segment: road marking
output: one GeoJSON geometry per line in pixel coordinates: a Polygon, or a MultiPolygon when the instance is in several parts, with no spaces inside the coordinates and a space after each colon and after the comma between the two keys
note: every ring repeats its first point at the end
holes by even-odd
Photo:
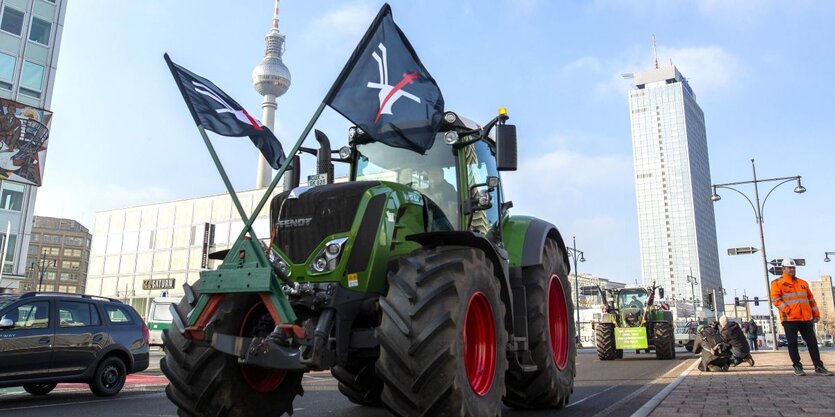
{"type": "Polygon", "coordinates": [[[61,403],[49,404],[26,406],[22,407],[4,408],[0,409],[0,411],[21,410],[44,408],[75,405],[82,404],[87,404],[103,402],[121,401],[149,397],[164,397],[165,393],[163,392],[156,392],[149,394],[145,394],[127,397],[118,397],[105,399],[82,401],[65,402],[61,403]]]}
{"type": "Polygon", "coordinates": [[[693,363],[674,380],[652,398],[639,409],[630,417],[645,417],[649,415],[684,379],[699,363],[702,360],[698,357],[693,363]]]}

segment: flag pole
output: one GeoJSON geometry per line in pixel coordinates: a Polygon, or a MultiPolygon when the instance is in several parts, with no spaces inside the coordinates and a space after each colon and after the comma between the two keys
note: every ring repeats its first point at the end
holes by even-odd
{"type": "MultiPolygon", "coordinates": [[[[222,179],[239,214],[245,223],[249,220],[247,215],[243,208],[229,179],[210,140],[209,139],[205,130],[201,124],[197,124],[198,129],[222,179]]],[[[250,230],[250,233],[253,240],[257,240],[254,230],[250,230]]]]}
{"type": "MultiPolygon", "coordinates": [[[[274,177],[249,219],[245,220],[245,224],[236,241],[242,239],[249,230],[260,212],[261,211],[283,175],[292,161],[294,156],[299,150],[302,144],[312,129],[327,104],[323,100],[318,107],[292,149],[287,155],[286,159],[274,177]]],[[[294,167],[295,170],[301,167],[294,167]]]]}

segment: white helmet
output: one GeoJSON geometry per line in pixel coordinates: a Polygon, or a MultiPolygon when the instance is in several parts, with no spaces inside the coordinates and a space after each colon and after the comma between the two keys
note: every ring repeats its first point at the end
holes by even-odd
{"type": "Polygon", "coordinates": [[[796,267],[796,265],[795,261],[791,258],[786,258],[782,260],[781,267],[796,267]]]}

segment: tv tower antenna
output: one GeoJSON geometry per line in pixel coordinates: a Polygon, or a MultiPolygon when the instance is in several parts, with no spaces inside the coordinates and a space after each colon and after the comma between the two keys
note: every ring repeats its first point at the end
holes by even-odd
{"type": "Polygon", "coordinates": [[[652,44],[654,60],[655,69],[659,69],[659,64],[658,60],[657,51],[656,38],[654,33],[652,36],[652,44]]]}

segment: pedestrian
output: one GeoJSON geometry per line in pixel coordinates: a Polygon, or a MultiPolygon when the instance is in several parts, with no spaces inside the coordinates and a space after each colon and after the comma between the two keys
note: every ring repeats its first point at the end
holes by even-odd
{"type": "Polygon", "coordinates": [[[750,353],[750,348],[748,343],[739,324],[734,321],[729,321],[727,317],[723,315],[719,320],[720,328],[720,333],[724,341],[730,345],[732,355],[730,359],[730,364],[734,366],[746,361],[750,366],[754,366],[754,361],[750,353]]]}
{"type": "Polygon", "coordinates": [[[749,341],[751,350],[758,351],[758,327],[756,323],[752,317],[747,324],[747,337],[749,341]]]}
{"type": "Polygon", "coordinates": [[[732,347],[722,339],[716,322],[709,325],[703,325],[698,327],[693,349],[693,353],[702,356],[697,369],[703,372],[725,372],[729,369],[732,347]]]}
{"type": "Polygon", "coordinates": [[[773,304],[780,312],[782,324],[786,335],[789,354],[792,361],[795,376],[805,376],[798,349],[798,332],[806,344],[817,375],[832,376],[833,374],[827,370],[821,360],[813,325],[820,320],[820,313],[812,293],[807,282],[796,276],[796,262],[790,258],[785,258],[782,262],[782,277],[771,282],[770,296],[773,304]]]}

